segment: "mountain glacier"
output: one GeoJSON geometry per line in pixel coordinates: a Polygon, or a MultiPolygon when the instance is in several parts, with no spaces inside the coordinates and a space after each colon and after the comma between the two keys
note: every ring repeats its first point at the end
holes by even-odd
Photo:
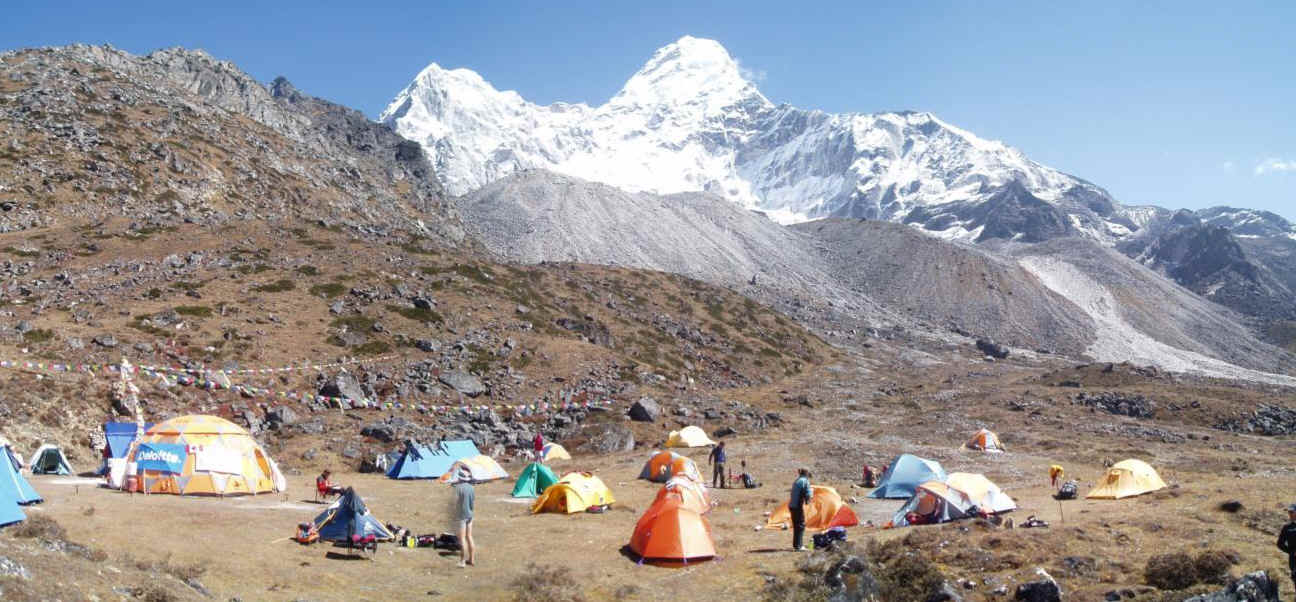
{"type": "Polygon", "coordinates": [[[498,91],[474,71],[429,65],[385,109],[379,118],[402,135],[423,144],[449,193],[461,195],[522,169],[541,168],[637,192],[668,193],[706,191],[764,213],[784,224],[831,216],[871,218],[912,223],[945,238],[984,240],[996,238],[1035,241],[1079,233],[1111,245],[1138,229],[1137,222],[1100,187],[1030,160],[1017,149],[978,137],[925,112],[833,114],[771,103],[743,73],[736,60],[717,42],[687,36],[658,50],[604,105],[569,104],[535,105],[512,91],[498,91]]]}

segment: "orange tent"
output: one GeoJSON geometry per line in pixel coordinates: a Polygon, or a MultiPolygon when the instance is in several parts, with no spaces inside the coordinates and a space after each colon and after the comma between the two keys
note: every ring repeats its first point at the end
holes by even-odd
{"type": "Polygon", "coordinates": [[[977,450],[989,452],[1000,452],[1005,451],[1003,446],[996,434],[988,429],[982,428],[976,432],[970,440],[963,445],[965,449],[977,450]]]}
{"type": "MultiPolygon", "coordinates": [[[[825,486],[812,486],[812,498],[805,508],[806,527],[810,529],[825,530],[835,526],[848,527],[858,525],[859,520],[856,514],[842,499],[834,488],[825,486]]],[[[791,517],[788,505],[786,503],[771,514],[766,526],[768,528],[791,528],[791,517]]]]}
{"type": "Polygon", "coordinates": [[[700,514],[705,514],[711,510],[710,499],[704,485],[684,475],[670,478],[660,490],[654,500],[655,504],[672,495],[677,496],[681,499],[683,508],[695,511],[700,514]]]}
{"type": "Polygon", "coordinates": [[[656,482],[666,482],[669,478],[679,475],[685,475],[701,483],[703,479],[695,463],[687,457],[668,451],[657,451],[645,464],[638,478],[656,482]]]}
{"type": "Polygon", "coordinates": [[[286,483],[279,469],[258,443],[243,429],[229,421],[215,416],[189,415],[174,418],[154,425],[133,445],[126,462],[136,465],[140,489],[146,492],[186,495],[231,495],[276,492],[286,490],[286,483]]]}
{"type": "Polygon", "coordinates": [[[709,523],[702,515],[685,507],[683,499],[678,494],[670,494],[653,504],[637,522],[629,546],[631,550],[645,560],[681,561],[686,563],[690,560],[711,558],[717,556],[709,523]]]}

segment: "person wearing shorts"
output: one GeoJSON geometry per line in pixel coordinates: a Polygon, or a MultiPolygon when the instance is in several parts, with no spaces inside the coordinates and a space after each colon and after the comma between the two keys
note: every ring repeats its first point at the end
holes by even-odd
{"type": "Polygon", "coordinates": [[[459,465],[451,484],[455,494],[454,515],[460,545],[461,559],[458,564],[459,568],[475,565],[475,546],[472,526],[474,514],[475,491],[472,483],[471,474],[466,466],[459,465]]]}

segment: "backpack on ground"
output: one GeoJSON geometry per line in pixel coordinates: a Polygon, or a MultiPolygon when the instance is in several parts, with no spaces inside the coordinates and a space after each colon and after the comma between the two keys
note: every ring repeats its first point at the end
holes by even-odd
{"type": "Polygon", "coordinates": [[[812,539],[814,544],[815,549],[830,549],[838,542],[843,542],[847,540],[847,533],[844,527],[833,527],[822,533],[813,535],[812,539]]]}

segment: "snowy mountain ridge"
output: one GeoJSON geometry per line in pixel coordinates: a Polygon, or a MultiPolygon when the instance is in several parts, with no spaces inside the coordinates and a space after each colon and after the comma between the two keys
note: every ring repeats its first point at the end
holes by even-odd
{"type": "Polygon", "coordinates": [[[1003,143],[983,139],[925,112],[831,114],[771,103],[744,74],[737,61],[717,42],[687,36],[658,50],[607,103],[594,107],[584,104],[535,105],[512,91],[498,91],[474,71],[429,65],[391,102],[379,119],[424,146],[450,194],[461,195],[521,169],[541,168],[637,192],[668,193],[706,191],[763,212],[783,224],[829,216],[860,217],[913,223],[943,238],[982,240],[993,238],[1039,240],[1080,232],[1110,245],[1138,228],[1105,191],[1087,182],[1039,164],[1003,143]]]}

